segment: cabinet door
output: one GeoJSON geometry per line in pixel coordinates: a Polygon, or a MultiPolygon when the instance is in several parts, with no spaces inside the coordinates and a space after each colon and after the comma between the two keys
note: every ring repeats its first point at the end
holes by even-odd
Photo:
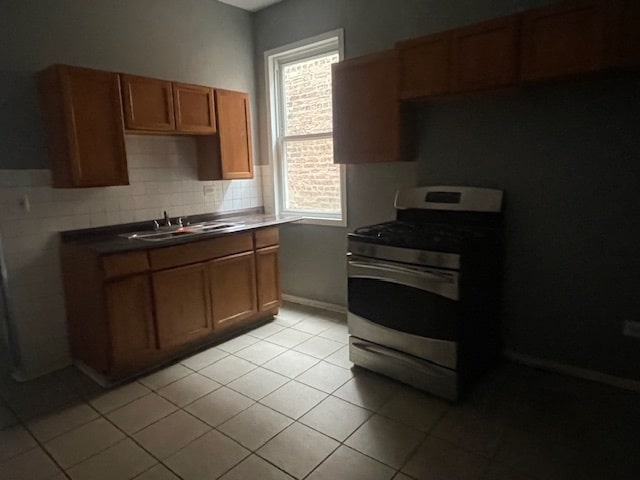
{"type": "Polygon", "coordinates": [[[253,167],[249,99],[246,93],[215,89],[215,100],[217,113],[221,169],[223,179],[242,179],[253,178],[253,167]]]}
{"type": "Polygon", "coordinates": [[[273,246],[266,248],[256,250],[258,297],[259,310],[262,311],[278,309],[281,304],[281,296],[279,266],[279,246],[273,246]]]}
{"type": "Polygon", "coordinates": [[[397,74],[395,52],[391,51],[344,61],[333,65],[333,111],[334,163],[356,163],[400,161],[399,140],[400,118],[397,97],[397,74]]]}
{"type": "Polygon", "coordinates": [[[211,134],[216,132],[216,123],[214,111],[214,94],[212,88],[178,83],[173,82],[173,88],[176,130],[184,133],[207,134],[211,134]]]}
{"type": "Polygon", "coordinates": [[[606,54],[606,62],[608,67],[636,67],[640,66],[640,2],[637,0],[611,0],[606,2],[607,14],[607,22],[606,33],[607,39],[606,54]]]}
{"type": "Polygon", "coordinates": [[[396,47],[399,55],[399,99],[413,99],[446,93],[450,91],[451,75],[451,60],[452,32],[449,31],[399,43],[396,47]]]}
{"type": "Polygon", "coordinates": [[[510,16],[455,30],[453,44],[453,53],[452,88],[454,92],[461,92],[512,85],[518,80],[519,60],[519,16],[510,16]]]}
{"type": "Polygon", "coordinates": [[[521,77],[524,81],[566,76],[598,70],[603,67],[605,46],[604,33],[605,18],[601,2],[593,1],[590,2],[571,2],[530,11],[523,15],[522,36],[522,54],[521,77]]]}
{"type": "Polygon", "coordinates": [[[255,264],[254,253],[251,251],[214,260],[209,263],[209,272],[214,329],[222,328],[254,315],[257,311],[257,306],[255,276],[255,264]]]}
{"type": "Polygon", "coordinates": [[[121,75],[122,87],[124,99],[125,125],[128,130],[153,131],[175,131],[174,110],[172,88],[172,83],[168,81],[129,75],[121,75]]]}
{"type": "Polygon", "coordinates": [[[129,184],[128,180],[119,78],[116,73],[59,65],[51,67],[39,74],[38,81],[43,117],[52,171],[53,183],[54,187],[90,187],[129,184]]]}
{"type": "Polygon", "coordinates": [[[211,332],[211,313],[207,269],[205,264],[198,264],[185,267],[171,269],[152,273],[159,344],[160,348],[167,348],[176,347],[197,339],[211,332]]]}
{"type": "Polygon", "coordinates": [[[110,368],[111,374],[120,370],[133,369],[151,361],[157,357],[158,351],[156,341],[156,333],[154,325],[150,276],[148,274],[141,274],[106,283],[105,290],[108,323],[110,332],[111,345],[110,352],[110,368]]]}

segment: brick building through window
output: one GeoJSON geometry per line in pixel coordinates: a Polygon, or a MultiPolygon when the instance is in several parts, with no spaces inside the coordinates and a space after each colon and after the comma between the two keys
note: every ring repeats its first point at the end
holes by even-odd
{"type": "Polygon", "coordinates": [[[311,219],[345,224],[345,208],[344,167],[333,163],[333,154],[331,65],[339,61],[342,55],[341,35],[334,33],[322,39],[315,39],[267,53],[271,106],[271,126],[273,143],[277,211],[297,213],[311,219]]]}

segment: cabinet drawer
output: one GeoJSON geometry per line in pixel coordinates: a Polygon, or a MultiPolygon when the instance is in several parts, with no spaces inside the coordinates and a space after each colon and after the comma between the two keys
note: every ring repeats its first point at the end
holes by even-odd
{"type": "Polygon", "coordinates": [[[200,262],[253,249],[253,241],[251,232],[226,235],[209,240],[200,241],[187,244],[155,249],[149,252],[151,266],[153,270],[157,270],[179,266],[187,265],[193,263],[200,262]]]}
{"type": "Polygon", "coordinates": [[[149,270],[149,263],[146,251],[144,252],[132,252],[110,255],[102,257],[102,266],[105,277],[107,279],[126,276],[132,274],[144,272],[149,270]]]}
{"type": "Polygon", "coordinates": [[[258,249],[267,246],[278,245],[279,241],[279,231],[277,227],[270,227],[261,229],[255,231],[255,248],[258,249]]]}

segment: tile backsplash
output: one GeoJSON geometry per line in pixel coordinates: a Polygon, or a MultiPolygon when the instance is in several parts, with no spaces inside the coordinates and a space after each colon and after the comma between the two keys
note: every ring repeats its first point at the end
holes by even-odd
{"type": "Polygon", "coordinates": [[[226,181],[197,181],[196,141],[189,137],[127,135],[126,142],[130,185],[124,186],[82,189],[52,189],[50,170],[0,170],[0,229],[8,271],[10,308],[13,323],[16,327],[23,374],[27,379],[70,364],[67,341],[64,297],[58,251],[60,231],[102,226],[161,218],[165,209],[171,217],[228,211],[263,206],[262,167],[256,165],[254,179],[226,181]]]}

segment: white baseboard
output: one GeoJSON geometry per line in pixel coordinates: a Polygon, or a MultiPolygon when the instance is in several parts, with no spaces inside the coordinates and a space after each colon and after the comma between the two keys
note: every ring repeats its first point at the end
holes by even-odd
{"type": "Polygon", "coordinates": [[[514,362],[529,366],[583,379],[593,381],[612,386],[632,391],[640,392],[640,381],[636,380],[618,377],[593,370],[586,369],[532,356],[515,352],[507,348],[503,353],[506,358],[514,362]]]}
{"type": "Polygon", "coordinates": [[[341,313],[345,313],[347,310],[345,306],[319,301],[302,297],[295,296],[293,295],[283,294],[281,298],[285,301],[318,308],[330,311],[341,313]]]}

